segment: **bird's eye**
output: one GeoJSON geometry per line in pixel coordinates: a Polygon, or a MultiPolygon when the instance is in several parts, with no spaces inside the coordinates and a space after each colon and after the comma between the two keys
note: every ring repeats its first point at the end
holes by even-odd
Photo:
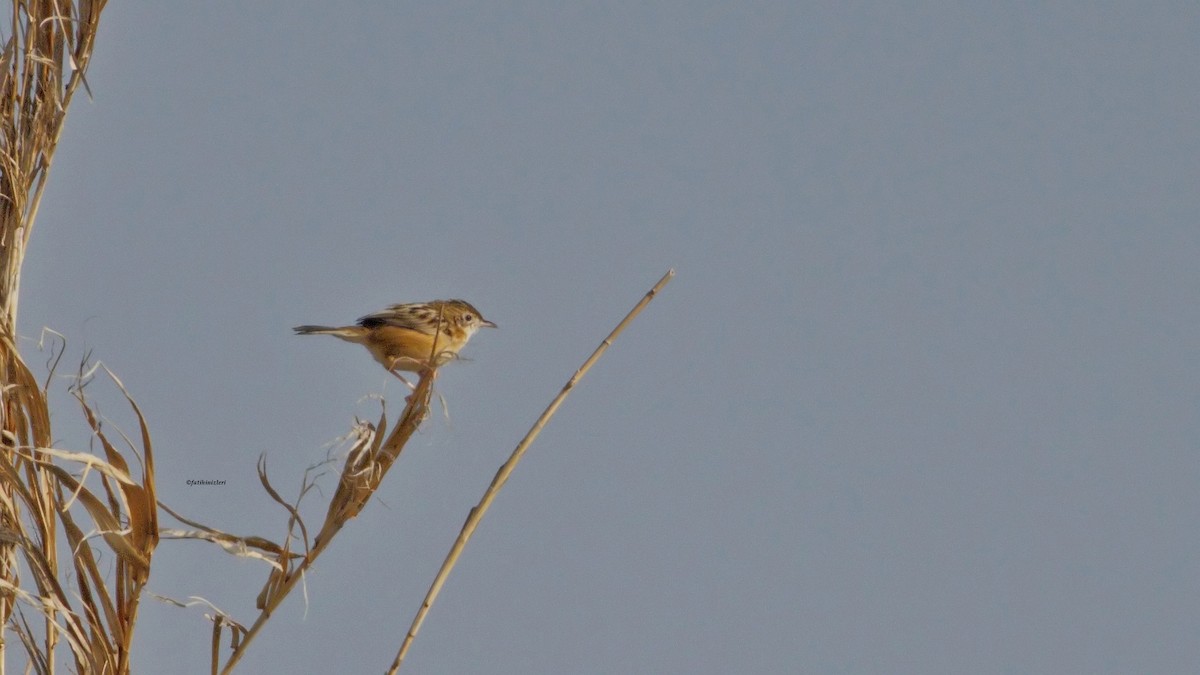
{"type": "Polygon", "coordinates": [[[475,320],[475,316],[472,314],[468,313],[466,314],[465,314],[463,318],[464,322],[469,323],[473,322],[475,320]]]}

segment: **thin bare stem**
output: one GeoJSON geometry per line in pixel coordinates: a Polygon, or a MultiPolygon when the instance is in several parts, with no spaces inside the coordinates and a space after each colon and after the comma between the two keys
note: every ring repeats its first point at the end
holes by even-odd
{"type": "Polygon", "coordinates": [[[398,652],[387,673],[391,675],[397,673],[413,641],[450,573],[482,518],[528,448],[540,433],[570,392],[619,335],[675,275],[674,269],[669,269],[653,288],[649,291],[601,343],[591,355],[575,373],[539,417],[511,454],[509,458],[500,468],[479,502],[469,513],[468,517],[429,589],[421,606],[416,615],[398,652]]]}

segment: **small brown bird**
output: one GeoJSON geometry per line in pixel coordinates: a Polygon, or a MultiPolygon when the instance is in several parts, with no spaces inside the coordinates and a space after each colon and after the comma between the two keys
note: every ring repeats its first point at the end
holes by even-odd
{"type": "Polygon", "coordinates": [[[483,318],[473,306],[462,300],[453,299],[417,303],[393,305],[384,310],[359,318],[356,325],[337,327],[306,325],[294,327],[295,332],[300,335],[321,334],[332,335],[346,341],[363,345],[381,365],[399,377],[398,371],[418,372],[427,367],[437,367],[457,357],[458,353],[482,326],[496,328],[496,324],[483,318]]]}

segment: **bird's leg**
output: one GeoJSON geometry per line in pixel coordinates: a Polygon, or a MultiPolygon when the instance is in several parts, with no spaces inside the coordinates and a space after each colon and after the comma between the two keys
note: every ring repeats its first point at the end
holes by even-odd
{"type": "Polygon", "coordinates": [[[392,374],[408,387],[411,391],[415,391],[415,386],[405,378],[396,370],[388,370],[392,374]]]}
{"type": "MultiPolygon", "coordinates": [[[[437,369],[435,368],[427,367],[422,369],[419,374],[422,381],[427,377],[431,378],[431,385],[433,379],[436,379],[437,369]]],[[[411,403],[412,399],[416,392],[416,388],[410,383],[398,374],[393,371],[393,373],[405,383],[412,391],[405,399],[406,405],[411,403]]]]}
{"type": "Polygon", "coordinates": [[[387,365],[387,370],[402,382],[411,391],[415,391],[415,386],[400,374],[401,364],[408,360],[403,357],[393,357],[387,365]]]}

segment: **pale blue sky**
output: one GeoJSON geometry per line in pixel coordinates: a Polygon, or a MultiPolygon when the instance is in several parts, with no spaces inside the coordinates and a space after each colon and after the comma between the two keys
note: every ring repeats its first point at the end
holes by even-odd
{"type": "MultiPolygon", "coordinates": [[[[285,494],[355,418],[378,416],[368,393],[402,394],[366,353],[336,340],[292,337],[293,324],[346,322],[391,303],[463,296],[502,328],[479,336],[439,380],[452,419],[431,418],[368,509],[344,531],[307,582],[308,612],[297,595],[272,620],[240,672],[382,672],[467,512],[529,424],[605,333],[669,266],[679,275],[569,399],[498,499],[431,613],[405,667],[411,673],[1175,673],[1199,671],[1200,363],[1200,226],[1200,11],[1194,3],[573,3],[110,2],[88,80],[96,99],[74,103],[24,271],[21,326],[30,363],[42,325],[68,335],[72,360],[86,348],[118,373],[146,411],[156,442],[161,498],[195,518],[233,531],[280,537],[285,516],[257,486],[254,463],[261,452],[285,494]],[[191,478],[225,479],[225,487],[187,487],[191,478]]],[[[160,595],[206,597],[248,623],[265,569],[195,543],[163,542],[150,585],[160,595]]],[[[148,601],[136,644],[138,672],[207,673],[209,627],[198,614],[148,601]]],[[[54,421],[64,447],[87,446],[63,382],[54,421]]],[[[97,388],[103,411],[129,427],[120,399],[97,388]]],[[[320,521],[320,494],[306,512],[320,521]]]]}

